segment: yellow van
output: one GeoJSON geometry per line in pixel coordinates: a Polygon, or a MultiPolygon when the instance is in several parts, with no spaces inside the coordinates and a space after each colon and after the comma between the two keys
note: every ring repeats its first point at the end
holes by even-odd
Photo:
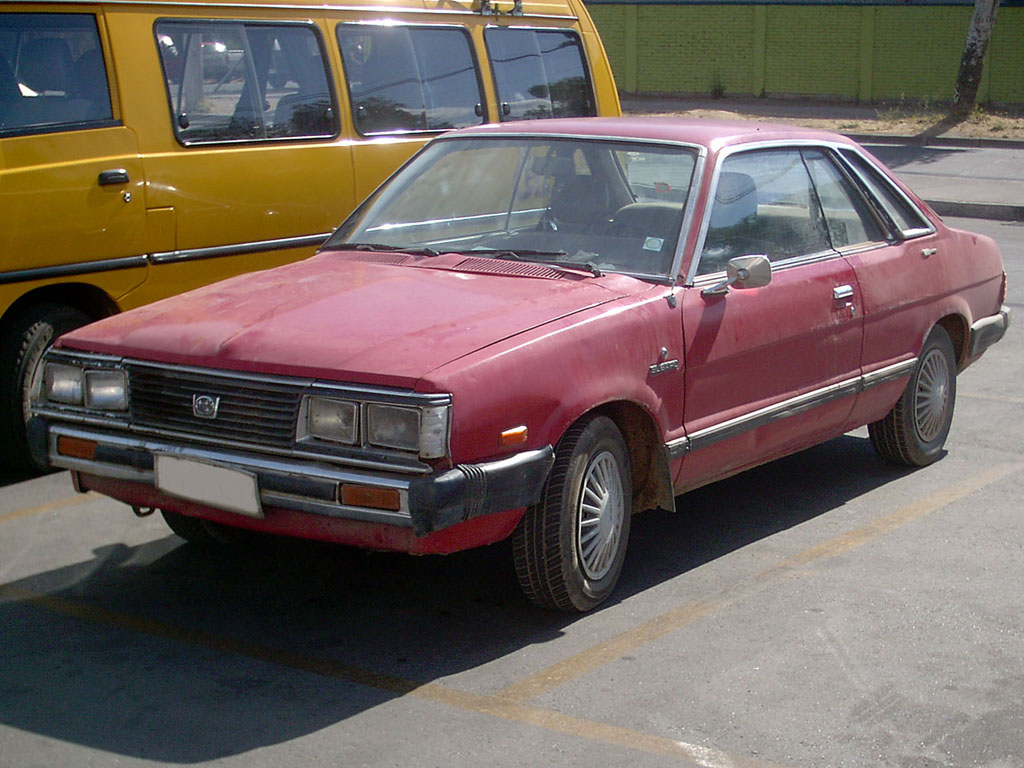
{"type": "Polygon", "coordinates": [[[486,122],[542,117],[619,114],[618,96],[601,42],[581,0],[348,0],[343,6],[270,0],[54,2],[4,2],[0,17],[0,451],[8,466],[27,463],[23,447],[28,388],[40,355],[56,335],[87,322],[241,272],[269,267],[308,256],[348,212],[429,137],[445,130],[486,122]]]}

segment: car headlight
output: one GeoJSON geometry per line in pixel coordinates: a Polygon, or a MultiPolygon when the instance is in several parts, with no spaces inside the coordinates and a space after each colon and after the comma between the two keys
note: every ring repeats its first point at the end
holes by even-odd
{"type": "Polygon", "coordinates": [[[85,405],[90,408],[106,410],[127,410],[127,392],[126,377],[124,371],[118,370],[85,370],[85,405]]]}
{"type": "Polygon", "coordinates": [[[69,405],[76,405],[98,410],[127,410],[127,384],[125,372],[121,370],[103,369],[86,369],[76,366],[57,363],[47,363],[44,367],[43,382],[45,399],[51,402],[69,405]]]}
{"type": "Polygon", "coordinates": [[[419,453],[422,458],[440,458],[447,454],[449,411],[448,406],[418,408],[379,404],[370,404],[367,409],[367,441],[370,445],[419,453]]]}
{"type": "Polygon", "coordinates": [[[358,408],[356,403],[319,397],[309,397],[307,401],[307,416],[306,431],[309,436],[327,441],[353,444],[357,442],[358,434],[358,408]]]}
{"type": "Polygon", "coordinates": [[[50,363],[45,366],[44,378],[46,399],[53,402],[71,405],[83,405],[83,385],[84,371],[80,367],[50,363]]]}

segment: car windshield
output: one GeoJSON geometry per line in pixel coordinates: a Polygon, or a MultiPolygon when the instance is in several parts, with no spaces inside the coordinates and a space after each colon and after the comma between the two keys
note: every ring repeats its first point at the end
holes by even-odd
{"type": "Polygon", "coordinates": [[[697,154],[685,147],[616,141],[536,137],[502,138],[477,137],[435,141],[426,148],[351,215],[324,246],[328,249],[392,250],[427,255],[456,252],[485,257],[541,262],[600,273],[607,271],[666,278],[673,266],[697,154]]]}

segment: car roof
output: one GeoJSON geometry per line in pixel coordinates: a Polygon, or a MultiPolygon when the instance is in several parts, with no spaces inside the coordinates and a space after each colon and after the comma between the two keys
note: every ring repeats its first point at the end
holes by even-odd
{"type": "Polygon", "coordinates": [[[853,145],[850,139],[835,133],[786,124],[752,121],[640,116],[606,118],[570,118],[546,119],[483,125],[457,131],[447,136],[472,135],[563,135],[679,142],[703,146],[713,150],[729,145],[756,142],[791,141],[820,141],[853,145]]]}

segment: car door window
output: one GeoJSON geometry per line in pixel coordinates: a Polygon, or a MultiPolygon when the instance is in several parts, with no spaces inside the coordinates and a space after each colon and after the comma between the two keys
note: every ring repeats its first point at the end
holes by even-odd
{"type": "Polygon", "coordinates": [[[483,101],[477,69],[470,42],[465,30],[451,27],[419,27],[342,24],[336,29],[353,106],[356,129],[364,135],[418,131],[438,131],[470,126],[484,121],[483,101]]]}
{"type": "Polygon", "coordinates": [[[721,164],[697,271],[698,276],[724,270],[728,260],[737,256],[763,254],[774,262],[831,250],[827,229],[806,165],[798,148],[749,151],[730,155],[721,164]]]}
{"type": "Polygon", "coordinates": [[[596,111],[579,37],[572,31],[493,27],[485,30],[485,39],[501,108],[500,119],[506,121],[551,117],[594,116],[596,111]]]}
{"type": "Polygon", "coordinates": [[[229,141],[253,141],[336,136],[337,123],[319,36],[311,26],[179,21],[158,21],[155,27],[156,43],[161,56],[175,134],[184,145],[229,141]]]}
{"type": "Polygon", "coordinates": [[[837,249],[861,243],[881,241],[885,239],[882,228],[874,217],[865,200],[850,183],[840,170],[825,153],[815,150],[803,151],[804,160],[811,175],[824,216],[832,246],[837,249]]]}
{"type": "Polygon", "coordinates": [[[95,17],[87,14],[0,13],[0,134],[5,135],[67,130],[113,124],[113,115],[106,69],[95,17]]]}

